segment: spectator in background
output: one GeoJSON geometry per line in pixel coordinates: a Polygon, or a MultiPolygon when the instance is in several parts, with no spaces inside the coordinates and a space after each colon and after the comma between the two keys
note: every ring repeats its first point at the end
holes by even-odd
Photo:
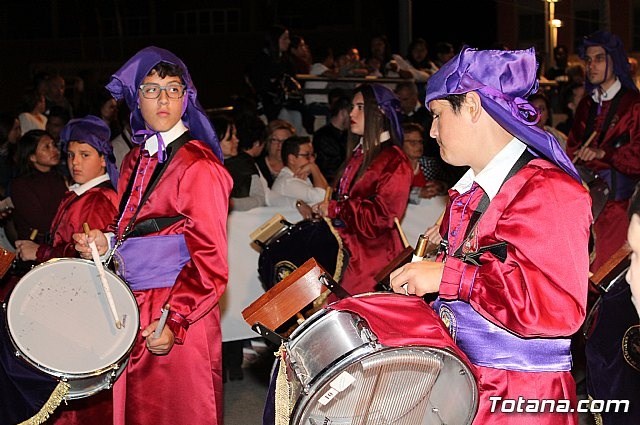
{"type": "MultiPolygon", "coordinates": [[[[284,166],[281,155],[282,142],[296,133],[296,131],[292,124],[283,120],[273,120],[268,124],[267,128],[266,145],[265,154],[261,156],[257,159],[257,164],[262,174],[268,183],[268,187],[272,186],[275,179],[280,171],[284,166]]],[[[241,145],[243,143],[241,138],[241,145]]]]}
{"type": "Polygon", "coordinates": [[[97,91],[92,103],[90,114],[97,116],[103,120],[110,129],[112,137],[120,134],[122,130],[120,125],[120,121],[118,118],[118,106],[117,102],[105,88],[102,88],[97,91]]]}
{"type": "Polygon", "coordinates": [[[552,134],[556,139],[562,148],[566,151],[567,137],[568,136],[552,126],[552,111],[549,99],[544,93],[539,92],[529,96],[528,100],[539,113],[539,118],[536,124],[538,127],[552,134]]]}
{"type": "Polygon", "coordinates": [[[555,129],[557,129],[566,135],[568,135],[573,125],[575,113],[578,105],[584,95],[585,91],[584,85],[580,83],[570,83],[564,87],[560,95],[560,102],[562,110],[567,116],[566,120],[557,124],[555,129]]]}
{"type": "Polygon", "coordinates": [[[263,153],[265,145],[265,124],[256,117],[248,117],[243,121],[238,122],[236,128],[230,120],[225,123],[218,122],[216,127],[218,132],[228,140],[224,142],[230,148],[228,153],[233,154],[233,145],[237,142],[236,155],[228,158],[224,164],[233,179],[233,187],[231,195],[231,209],[242,211],[266,205],[268,185],[262,177],[255,160],[263,153]]]}
{"type": "Polygon", "coordinates": [[[37,230],[35,241],[42,244],[47,240],[50,227],[59,205],[67,189],[64,177],[58,172],[57,168],[60,162],[60,152],[53,140],[44,130],[31,130],[22,136],[18,143],[18,159],[19,173],[17,177],[11,181],[9,191],[15,208],[11,217],[15,228],[15,234],[8,237],[16,239],[29,240],[33,230],[37,230]]]}
{"type": "Polygon", "coordinates": [[[391,59],[391,48],[387,36],[383,34],[377,34],[372,37],[370,41],[370,55],[366,60],[366,64],[369,70],[369,75],[374,75],[380,77],[387,76],[388,68],[387,66],[391,59]]]}
{"type": "Polygon", "coordinates": [[[293,75],[298,74],[309,74],[311,69],[312,61],[311,52],[303,37],[299,35],[292,35],[290,38],[290,42],[288,52],[288,59],[290,62],[290,71],[293,75]]]}
{"type": "Polygon", "coordinates": [[[121,130],[119,134],[115,135],[111,142],[116,165],[119,171],[121,166],[123,159],[128,152],[132,149],[133,145],[130,121],[129,117],[130,113],[127,106],[124,102],[119,102],[117,110],[117,117],[121,130]]]}
{"type": "MultiPolygon", "coordinates": [[[[309,81],[305,83],[305,94],[304,98],[309,114],[327,116],[329,113],[329,102],[328,95],[323,93],[309,93],[309,91],[320,91],[327,90],[328,83],[324,81],[309,81]]],[[[339,77],[334,67],[335,63],[332,49],[327,47],[320,47],[315,50],[316,54],[317,62],[313,63],[309,71],[310,75],[322,77],[333,78],[339,77]]]]}
{"type": "Polygon", "coordinates": [[[555,65],[548,67],[544,75],[548,80],[553,81],[567,81],[566,73],[566,69],[568,65],[568,50],[566,46],[562,45],[557,45],[553,50],[553,54],[555,65]]]}
{"type": "Polygon", "coordinates": [[[423,155],[424,151],[424,139],[423,141],[424,129],[419,124],[413,123],[406,123],[402,125],[404,134],[403,143],[403,150],[409,159],[413,170],[411,202],[418,203],[414,197],[423,198],[432,198],[432,197],[445,194],[448,187],[446,180],[446,176],[442,167],[439,158],[428,157],[423,155]]]}
{"type": "Polygon", "coordinates": [[[64,109],[70,117],[73,117],[73,110],[70,102],[65,96],[65,92],[66,84],[64,79],[61,75],[57,74],[49,77],[46,81],[46,89],[45,93],[46,101],[46,110],[49,111],[54,106],[58,106],[64,109]]]}
{"type": "Polygon", "coordinates": [[[342,96],[335,100],[331,105],[329,123],[316,131],[313,137],[313,145],[316,156],[316,163],[328,182],[333,185],[338,172],[346,158],[346,151],[348,131],[350,124],[351,101],[348,97],[342,96]]]}
{"type": "Polygon", "coordinates": [[[298,199],[308,204],[313,204],[321,202],[324,200],[328,184],[324,176],[315,162],[315,154],[311,140],[307,137],[292,136],[284,141],[281,154],[284,165],[285,165],[274,182],[272,187],[272,191],[288,199],[291,206],[297,206],[298,199]]]}
{"type": "Polygon", "coordinates": [[[54,106],[49,109],[49,113],[46,125],[46,130],[56,143],[58,143],[60,139],[60,134],[63,128],[69,121],[71,119],[67,112],[64,108],[58,106],[54,106]]]}
{"type": "Polygon", "coordinates": [[[434,61],[436,66],[439,68],[441,67],[452,58],[455,56],[455,50],[452,44],[445,42],[438,42],[435,47],[435,54],[436,56],[434,61]]]}
{"type": "Polygon", "coordinates": [[[47,118],[44,114],[45,110],[45,97],[36,90],[31,90],[24,95],[23,102],[23,112],[19,114],[20,127],[23,135],[31,130],[45,130],[47,118]]]}

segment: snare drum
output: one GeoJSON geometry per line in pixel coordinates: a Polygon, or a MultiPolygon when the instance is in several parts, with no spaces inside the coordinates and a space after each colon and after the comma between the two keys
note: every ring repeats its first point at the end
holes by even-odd
{"type": "Polygon", "coordinates": [[[394,424],[398,425],[457,424],[470,424],[475,416],[478,400],[476,382],[467,358],[457,347],[435,312],[420,298],[394,294],[374,293],[344,299],[314,314],[292,333],[289,341],[285,343],[285,363],[290,390],[291,424],[394,424]]]}
{"type": "Polygon", "coordinates": [[[127,285],[109,270],[105,272],[118,314],[124,321],[124,328],[117,329],[95,265],[90,261],[79,259],[54,259],[36,266],[21,279],[11,293],[6,304],[6,319],[9,336],[18,356],[37,369],[70,385],[67,399],[77,399],[87,397],[111,386],[123,370],[139,329],[139,314],[136,300],[127,285]]]}

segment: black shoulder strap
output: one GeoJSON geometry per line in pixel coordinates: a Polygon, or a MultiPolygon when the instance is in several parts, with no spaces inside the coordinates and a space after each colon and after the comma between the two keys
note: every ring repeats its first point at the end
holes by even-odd
{"type": "MultiPolygon", "coordinates": [[[[162,163],[158,163],[150,179],[150,182],[142,197],[139,205],[125,229],[123,237],[125,238],[130,235],[136,219],[142,207],[146,202],[152,192],[155,188],[166,170],[168,165],[175,156],[179,149],[192,139],[190,132],[185,132],[177,139],[169,144],[166,148],[166,160],[162,163]]],[[[135,178],[140,162],[139,157],[134,170],[129,180],[127,188],[124,193],[119,207],[120,216],[123,215],[127,200],[130,196],[135,178]]]]}
{"type": "MultiPolygon", "coordinates": [[[[593,146],[599,146],[603,141],[609,126],[617,110],[622,97],[626,91],[626,88],[622,87],[621,88],[611,101],[611,104],[602,126],[602,130],[597,137],[597,142],[590,144],[593,146]]],[[[586,142],[593,132],[598,108],[598,103],[593,100],[589,110],[588,118],[587,118],[585,131],[583,135],[582,145],[586,142]]]]}
{"type": "MultiPolygon", "coordinates": [[[[477,226],[480,219],[487,209],[490,203],[490,199],[486,193],[484,193],[477,207],[473,212],[470,218],[464,237],[463,241],[453,255],[457,257],[462,256],[462,249],[465,243],[477,226]]],[[[501,184],[498,193],[503,185],[530,161],[536,157],[527,149],[525,150],[514,164],[501,184]]],[[[448,232],[445,232],[442,243],[445,250],[448,246],[448,232]]]]}

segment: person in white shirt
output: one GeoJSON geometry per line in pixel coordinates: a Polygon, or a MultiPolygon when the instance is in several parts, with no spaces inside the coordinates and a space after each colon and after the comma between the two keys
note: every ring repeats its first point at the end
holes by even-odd
{"type": "Polygon", "coordinates": [[[281,154],[285,167],[281,170],[272,187],[272,191],[289,198],[292,200],[292,204],[301,201],[311,204],[315,204],[324,200],[328,183],[315,162],[315,155],[312,143],[308,137],[292,136],[283,143],[281,154]]]}

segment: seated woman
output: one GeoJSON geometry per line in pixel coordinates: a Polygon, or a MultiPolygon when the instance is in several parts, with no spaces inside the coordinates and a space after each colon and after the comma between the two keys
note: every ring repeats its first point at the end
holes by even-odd
{"type": "Polygon", "coordinates": [[[265,154],[257,158],[256,162],[267,182],[269,187],[272,187],[274,181],[280,171],[283,167],[281,156],[282,143],[288,138],[296,134],[296,130],[292,124],[283,120],[272,120],[267,127],[265,154]]]}
{"type": "Polygon", "coordinates": [[[43,242],[50,227],[59,205],[67,189],[67,185],[64,176],[57,170],[60,163],[60,152],[49,134],[43,130],[31,130],[24,134],[18,143],[17,156],[18,176],[11,181],[9,187],[9,193],[15,207],[11,217],[11,224],[7,229],[7,234],[12,241],[29,239],[35,233],[35,241],[39,243],[43,242]]]}
{"type": "Polygon", "coordinates": [[[84,118],[72,120],[63,128],[61,135],[61,146],[67,157],[67,165],[74,182],[60,204],[51,225],[49,242],[39,243],[29,240],[19,240],[15,242],[18,257],[24,261],[44,262],[52,258],[77,256],[72,235],[83,231],[83,223],[87,222],[91,228],[105,229],[117,212],[117,195],[114,189],[117,179],[117,172],[110,142],[110,130],[104,121],[94,116],[88,116],[84,118]]]}
{"type": "Polygon", "coordinates": [[[403,145],[403,150],[409,159],[413,170],[413,175],[411,197],[411,203],[419,203],[419,198],[432,198],[432,197],[445,194],[447,189],[446,176],[437,158],[424,157],[424,142],[423,138],[424,130],[421,125],[414,123],[406,123],[402,125],[404,134],[403,145]],[[418,199],[414,199],[416,195],[418,199]]]}
{"type": "Polygon", "coordinates": [[[282,147],[281,155],[284,167],[280,172],[272,187],[272,191],[290,199],[292,204],[301,201],[311,204],[319,203],[323,201],[328,187],[328,183],[319,168],[315,162],[315,155],[313,146],[310,139],[306,137],[293,136],[285,140],[282,147]]]}

